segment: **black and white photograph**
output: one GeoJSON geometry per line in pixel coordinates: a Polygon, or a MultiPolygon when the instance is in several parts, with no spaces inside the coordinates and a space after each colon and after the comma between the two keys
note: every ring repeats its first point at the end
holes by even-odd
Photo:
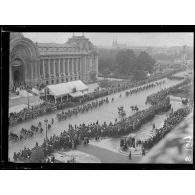
{"type": "Polygon", "coordinates": [[[8,162],[13,163],[60,163],[127,164],[193,164],[193,136],[194,92],[194,33],[190,32],[9,32],[9,65],[8,130],[8,162]]]}

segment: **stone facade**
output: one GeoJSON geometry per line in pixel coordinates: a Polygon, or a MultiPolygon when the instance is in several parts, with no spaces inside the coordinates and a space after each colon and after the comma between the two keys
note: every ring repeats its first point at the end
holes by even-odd
{"type": "Polygon", "coordinates": [[[81,80],[86,83],[92,81],[92,74],[97,76],[98,72],[98,54],[97,50],[91,42],[84,36],[74,36],[67,41],[67,42],[63,44],[47,43],[34,43],[29,39],[25,38],[21,33],[11,33],[10,40],[10,62],[9,66],[10,74],[10,88],[14,82],[23,82],[23,81],[32,86],[43,83],[46,84],[53,84],[67,82],[75,80],[81,80]]]}

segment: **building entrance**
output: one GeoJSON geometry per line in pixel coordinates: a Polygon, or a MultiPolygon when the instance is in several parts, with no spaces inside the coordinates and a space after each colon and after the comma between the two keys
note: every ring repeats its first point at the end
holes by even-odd
{"type": "Polygon", "coordinates": [[[23,69],[22,62],[18,60],[16,60],[12,65],[12,66],[13,82],[15,86],[17,86],[21,84],[21,82],[25,81],[24,80],[23,69]]]}
{"type": "Polygon", "coordinates": [[[19,70],[15,70],[14,73],[14,82],[20,82],[20,71],[19,70]]]}

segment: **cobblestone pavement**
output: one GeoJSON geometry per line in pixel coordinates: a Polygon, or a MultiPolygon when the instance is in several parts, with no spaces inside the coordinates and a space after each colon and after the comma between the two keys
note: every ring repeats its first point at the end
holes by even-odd
{"type": "Polygon", "coordinates": [[[152,148],[149,152],[140,162],[141,163],[181,163],[179,164],[193,163],[193,113],[191,113],[186,119],[168,134],[166,135],[164,139],[160,141],[157,145],[152,148]]]}

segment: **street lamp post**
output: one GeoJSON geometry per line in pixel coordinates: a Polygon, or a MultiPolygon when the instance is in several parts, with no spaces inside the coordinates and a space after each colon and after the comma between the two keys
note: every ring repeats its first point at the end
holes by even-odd
{"type": "Polygon", "coordinates": [[[29,92],[27,90],[28,102],[28,110],[29,108],[29,92]]]}
{"type": "Polygon", "coordinates": [[[48,122],[48,120],[46,119],[44,120],[46,127],[46,148],[47,146],[47,140],[48,142],[47,134],[48,122]]]}

